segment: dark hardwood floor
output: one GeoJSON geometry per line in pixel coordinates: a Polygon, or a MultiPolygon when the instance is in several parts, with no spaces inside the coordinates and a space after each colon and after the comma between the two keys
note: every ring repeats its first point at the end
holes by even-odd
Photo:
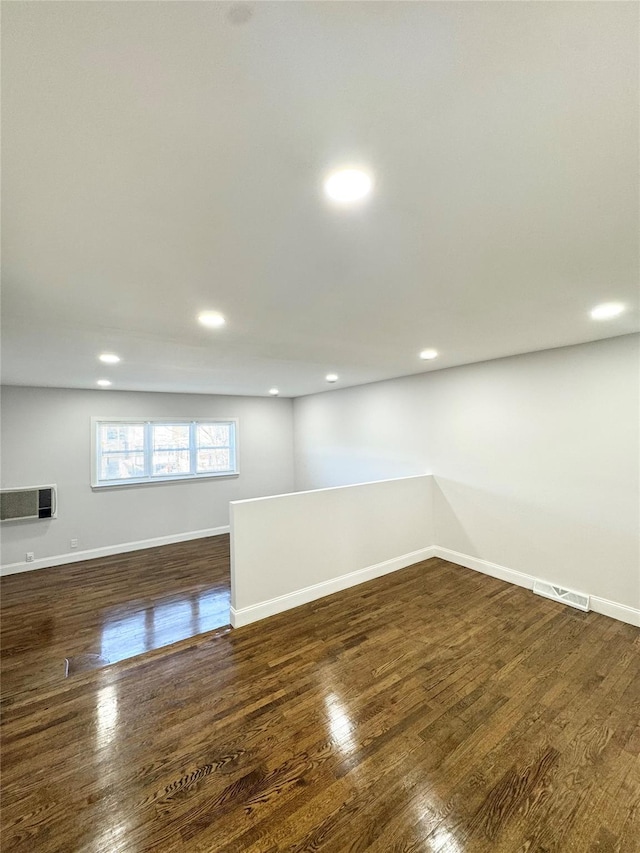
{"type": "Polygon", "coordinates": [[[188,583],[189,567],[210,561],[214,574],[226,542],[203,540],[102,561],[93,568],[112,575],[95,593],[92,566],[47,570],[5,579],[3,621],[7,671],[3,688],[2,849],[16,853],[212,852],[343,851],[463,853],[633,853],[640,850],[640,630],[596,614],[584,614],[436,558],[247,627],[204,634],[105,667],[56,678],[38,661],[58,659],[67,647],[82,651],[91,636],[99,647],[104,613],[109,609],[107,589],[113,586],[115,611],[121,613],[123,574],[134,577],[141,600],[163,600],[158,571],[188,583]],[[62,612],[72,613],[63,630],[58,621],[62,612]]]}
{"type": "Polygon", "coordinates": [[[20,694],[59,684],[67,669],[71,675],[78,671],[124,660],[229,624],[230,592],[229,559],[229,536],[221,536],[8,576],[1,581],[0,653],[2,660],[2,681],[4,697],[16,699],[20,694]]]}

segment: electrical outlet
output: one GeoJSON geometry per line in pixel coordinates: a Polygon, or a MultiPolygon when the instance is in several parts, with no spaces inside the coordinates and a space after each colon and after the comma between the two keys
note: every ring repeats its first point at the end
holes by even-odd
{"type": "Polygon", "coordinates": [[[26,555],[26,562],[30,562],[34,561],[34,552],[27,552],[26,555]]]}
{"type": "Polygon", "coordinates": [[[74,538],[70,540],[70,546],[73,550],[74,549],[78,547],[78,539],[76,538],[74,538]]]}

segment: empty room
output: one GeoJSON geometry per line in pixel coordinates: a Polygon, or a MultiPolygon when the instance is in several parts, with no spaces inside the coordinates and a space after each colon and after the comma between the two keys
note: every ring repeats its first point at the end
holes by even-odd
{"type": "Polygon", "coordinates": [[[3,0],[2,5],[2,357],[0,478],[1,849],[10,853],[640,853],[640,5],[633,2],[405,2],[401,0],[121,0],[3,0]]]}

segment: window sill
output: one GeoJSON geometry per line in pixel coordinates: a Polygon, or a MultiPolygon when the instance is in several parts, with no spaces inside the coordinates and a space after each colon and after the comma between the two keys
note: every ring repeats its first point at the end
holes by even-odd
{"type": "Polygon", "coordinates": [[[91,489],[96,491],[136,487],[163,485],[187,482],[192,483],[195,481],[221,479],[230,479],[239,477],[239,471],[229,473],[224,473],[192,475],[147,479],[108,482],[91,484],[91,489]]]}

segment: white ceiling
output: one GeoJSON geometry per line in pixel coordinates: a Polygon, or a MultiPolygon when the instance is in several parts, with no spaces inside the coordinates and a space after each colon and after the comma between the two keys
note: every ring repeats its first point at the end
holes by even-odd
{"type": "Polygon", "coordinates": [[[93,387],[100,376],[113,379],[113,388],[264,395],[273,384],[289,396],[633,332],[638,329],[638,5],[626,3],[174,2],[3,3],[3,379],[12,384],[93,387]],[[328,168],[357,163],[371,169],[377,184],[370,202],[354,209],[337,209],[322,198],[321,181],[328,168]],[[611,300],[626,302],[630,310],[617,320],[597,324],[587,316],[591,306],[611,300]],[[194,319],[202,309],[220,310],[229,322],[223,331],[204,330],[194,319]],[[123,356],[121,365],[104,368],[95,358],[106,350],[123,356]],[[416,353],[429,346],[442,352],[437,362],[420,362],[416,353]],[[338,386],[326,386],[327,371],[340,374],[338,386]]]}

